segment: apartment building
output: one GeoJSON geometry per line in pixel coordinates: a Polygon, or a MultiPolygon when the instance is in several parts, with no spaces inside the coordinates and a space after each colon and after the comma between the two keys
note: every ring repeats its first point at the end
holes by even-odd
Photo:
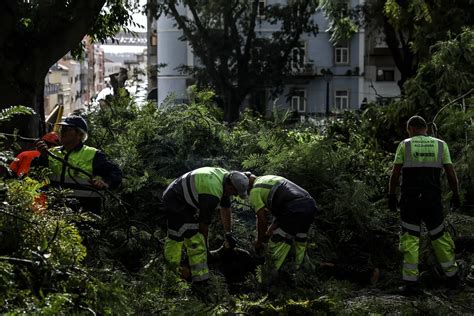
{"type": "Polygon", "coordinates": [[[45,115],[48,116],[57,104],[64,107],[63,115],[66,116],[78,110],[86,108],[91,103],[91,98],[97,95],[105,86],[105,55],[103,49],[98,45],[89,43],[87,38],[85,38],[85,59],[78,61],[73,59],[69,53],[51,67],[45,79],[44,99],[45,111],[45,115]]]}
{"type": "Polygon", "coordinates": [[[71,88],[69,82],[69,68],[63,65],[59,61],[50,68],[48,74],[45,79],[45,83],[44,104],[45,114],[47,115],[53,110],[56,105],[64,106],[66,104],[69,108],[70,92],[71,88]]]}
{"type": "MultiPolygon", "coordinates": [[[[273,104],[296,111],[302,117],[324,116],[348,110],[360,109],[361,104],[374,101],[385,101],[400,94],[396,81],[399,76],[389,52],[384,43],[383,39],[374,32],[367,32],[362,28],[347,41],[336,45],[330,42],[330,34],[326,31],[329,27],[328,21],[321,10],[317,10],[312,18],[319,27],[319,32],[316,36],[303,34],[298,47],[293,48],[290,60],[291,66],[294,70],[286,85],[282,94],[274,100],[267,91],[257,99],[264,100],[268,114],[272,110],[273,104]]],[[[183,35],[172,18],[162,15],[158,20],[156,25],[158,41],[157,54],[157,64],[164,64],[157,75],[158,105],[170,95],[174,95],[176,102],[187,102],[186,90],[191,78],[179,72],[178,67],[182,65],[192,66],[199,63],[188,43],[178,39],[183,35]]],[[[264,21],[256,25],[257,36],[268,36],[279,28],[264,21]]],[[[280,3],[284,3],[288,0],[260,0],[260,7],[280,3]]],[[[353,7],[363,4],[365,0],[350,0],[347,5],[353,7]]],[[[187,14],[187,8],[183,5],[179,9],[182,14],[187,14]]]]}

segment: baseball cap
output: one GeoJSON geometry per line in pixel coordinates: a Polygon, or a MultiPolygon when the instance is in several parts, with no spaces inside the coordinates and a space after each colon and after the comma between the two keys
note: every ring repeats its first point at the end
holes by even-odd
{"type": "Polygon", "coordinates": [[[86,133],[88,133],[88,127],[86,122],[82,117],[74,115],[73,115],[65,118],[65,119],[63,122],[59,123],[59,125],[75,127],[80,129],[86,133]]]}
{"type": "Polygon", "coordinates": [[[231,171],[229,174],[229,179],[232,184],[236,189],[240,198],[244,199],[247,198],[247,192],[249,184],[249,180],[247,176],[243,173],[238,171],[231,171]]]}
{"type": "Polygon", "coordinates": [[[56,145],[59,145],[60,143],[60,142],[59,138],[57,134],[53,132],[48,132],[50,133],[45,134],[41,139],[46,142],[56,145]]]}

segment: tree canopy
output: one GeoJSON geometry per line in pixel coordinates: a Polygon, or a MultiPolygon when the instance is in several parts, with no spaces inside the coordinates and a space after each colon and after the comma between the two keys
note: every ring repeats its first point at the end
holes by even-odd
{"type": "Polygon", "coordinates": [[[265,88],[272,88],[277,92],[290,72],[288,60],[292,49],[297,46],[301,36],[305,33],[316,35],[318,28],[312,18],[318,3],[313,0],[290,1],[284,5],[280,4],[260,6],[258,0],[223,0],[201,1],[192,0],[179,2],[174,0],[161,1],[158,7],[158,13],[169,15],[175,20],[177,25],[183,32],[182,40],[187,40],[191,44],[194,53],[199,59],[200,65],[193,67],[185,67],[181,70],[194,74],[199,86],[213,88],[222,101],[224,109],[224,119],[230,123],[239,118],[239,111],[243,101],[249,94],[265,88]],[[264,24],[269,25],[276,30],[270,34],[259,33],[259,26],[264,24]],[[178,9],[180,5],[184,5],[189,10],[189,14],[181,14],[178,9]]]}
{"type": "Polygon", "coordinates": [[[0,108],[4,108],[16,105],[24,105],[34,109],[37,115],[27,120],[16,122],[16,127],[21,126],[25,135],[38,135],[44,115],[43,103],[44,79],[50,67],[62,57],[72,50],[77,52],[85,36],[89,34],[91,41],[103,41],[117,33],[121,28],[125,28],[132,23],[130,11],[137,8],[137,1],[115,0],[72,0],[68,1],[56,0],[47,1],[33,0],[5,0],[0,3],[0,26],[2,30],[0,37],[0,61],[2,65],[0,69],[0,93],[2,97],[0,108]]]}
{"type": "Polygon", "coordinates": [[[420,64],[428,60],[431,54],[430,47],[437,42],[447,40],[462,32],[463,27],[474,25],[474,3],[469,0],[452,1],[446,0],[433,1],[429,0],[368,0],[362,5],[349,10],[341,10],[341,5],[347,1],[339,0],[334,1],[322,0],[321,5],[332,22],[331,32],[335,41],[351,36],[356,29],[356,25],[365,27],[372,32],[382,32],[397,67],[401,74],[399,85],[402,91],[404,83],[415,75],[420,64]]]}
{"type": "MultiPolygon", "coordinates": [[[[57,188],[42,190],[49,170],[34,167],[26,178],[0,177],[0,313],[15,314],[165,314],[336,315],[398,312],[409,315],[419,313],[441,315],[471,313],[474,294],[468,287],[455,292],[447,289],[437,269],[435,255],[430,247],[428,231],[423,230],[420,251],[421,286],[426,290],[418,296],[406,297],[395,295],[400,279],[401,254],[398,250],[399,214],[387,209],[387,185],[397,143],[406,137],[406,119],[415,114],[423,115],[431,127],[435,122],[439,128],[433,134],[448,142],[452,160],[459,178],[462,207],[448,212],[446,228],[453,232],[457,260],[469,267],[474,264],[474,164],[474,115],[472,86],[474,69],[474,31],[469,28],[451,40],[437,43],[429,60],[421,64],[415,77],[407,81],[406,98],[384,107],[370,103],[365,111],[348,112],[324,126],[288,122],[288,113],[274,112],[272,118],[264,118],[246,110],[232,127],[222,121],[222,110],[216,106],[213,91],[196,91],[197,97],[189,104],[157,106],[153,103],[139,104],[123,93],[113,98],[109,107],[95,108],[83,116],[88,120],[90,134],[86,144],[102,150],[122,169],[124,177],[123,185],[112,195],[107,191],[102,218],[72,211],[67,205],[70,200],[70,191],[57,188]],[[261,267],[250,271],[243,283],[225,279],[222,262],[209,262],[212,276],[203,296],[165,264],[163,240],[167,233],[161,194],[168,184],[184,173],[202,166],[218,166],[231,170],[250,170],[257,175],[272,174],[281,175],[306,189],[317,200],[318,210],[313,226],[308,235],[307,257],[298,271],[289,260],[278,277],[261,267]],[[46,195],[48,204],[38,205],[35,200],[41,193],[46,195]],[[378,272],[383,276],[375,281],[378,272]]],[[[239,199],[233,203],[233,231],[241,248],[252,252],[251,241],[255,235],[255,212],[239,199]]],[[[221,246],[226,236],[215,211],[208,243],[210,251],[221,246]]],[[[24,106],[0,111],[0,124],[19,114],[29,113],[24,106]]],[[[0,166],[7,168],[13,154],[1,147],[0,166]]],[[[446,181],[441,181],[443,205],[449,208],[450,194],[446,181]]],[[[262,257],[251,252],[251,259],[262,264],[262,257]]]]}

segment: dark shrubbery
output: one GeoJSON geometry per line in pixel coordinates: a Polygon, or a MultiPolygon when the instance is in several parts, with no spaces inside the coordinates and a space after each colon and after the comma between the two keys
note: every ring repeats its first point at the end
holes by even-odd
{"type": "MultiPolygon", "coordinates": [[[[407,96],[401,101],[386,107],[371,105],[362,113],[347,113],[323,128],[310,125],[289,123],[285,114],[277,113],[268,120],[246,111],[233,127],[222,123],[222,113],[213,103],[213,92],[200,92],[192,105],[165,104],[157,108],[153,103],[139,106],[126,96],[117,96],[105,107],[85,114],[91,128],[89,144],[102,150],[123,169],[124,181],[118,191],[108,197],[102,219],[96,219],[72,213],[64,204],[68,192],[53,190],[47,193],[49,202],[47,208],[33,213],[31,205],[41,186],[46,170],[36,170],[29,179],[0,179],[0,233],[0,313],[17,313],[186,314],[317,314],[360,313],[370,312],[389,313],[395,308],[408,312],[411,306],[405,301],[378,296],[377,300],[366,300],[372,295],[365,284],[338,280],[338,276],[351,279],[350,274],[334,273],[332,279],[318,264],[329,261],[349,272],[360,275],[377,267],[384,272],[379,289],[392,289],[399,279],[399,255],[397,249],[398,215],[388,212],[385,198],[393,154],[399,141],[405,137],[404,124],[412,114],[423,114],[432,124],[437,136],[448,142],[459,175],[465,207],[458,216],[449,216],[463,235],[473,234],[471,222],[474,200],[474,171],[472,94],[459,98],[469,87],[465,81],[474,73],[452,65],[461,83],[458,87],[437,85],[435,90],[428,82],[432,73],[439,74],[439,63],[451,60],[447,54],[465,54],[455,62],[474,56],[472,49],[457,40],[440,46],[432,61],[420,69],[418,76],[407,83],[407,96]],[[319,210],[310,237],[307,259],[301,275],[294,276],[290,266],[276,286],[265,283],[266,272],[262,270],[237,287],[228,288],[219,272],[213,273],[209,301],[205,304],[194,296],[189,284],[176,278],[164,265],[161,248],[166,233],[160,198],[163,190],[171,180],[188,171],[201,166],[220,166],[230,169],[250,170],[256,174],[279,174],[301,185],[315,197],[319,210]]],[[[235,203],[234,229],[239,239],[239,247],[252,251],[250,243],[254,230],[254,215],[245,204],[235,203]]],[[[419,306],[423,311],[450,310],[450,306],[435,297],[419,306]]],[[[214,222],[210,236],[211,248],[218,247],[223,239],[221,228],[214,222]]],[[[11,157],[11,153],[3,151],[0,157],[2,167],[11,157]]],[[[422,256],[430,265],[429,253],[425,246],[422,256]]],[[[445,190],[444,200],[448,207],[449,191],[445,190]]],[[[473,259],[463,254],[463,260],[473,259]]]]}

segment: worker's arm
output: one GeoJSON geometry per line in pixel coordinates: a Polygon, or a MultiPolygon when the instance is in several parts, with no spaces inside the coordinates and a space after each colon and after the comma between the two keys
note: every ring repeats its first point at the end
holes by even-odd
{"type": "Polygon", "coordinates": [[[205,242],[207,247],[208,243],[208,237],[209,225],[205,223],[200,222],[199,225],[199,230],[204,236],[205,242]]]}
{"type": "Polygon", "coordinates": [[[265,208],[261,208],[261,209],[257,211],[256,215],[257,219],[257,239],[254,244],[254,247],[257,249],[263,246],[263,244],[266,240],[266,235],[268,224],[267,218],[266,217],[266,213],[267,209],[265,208]]]}
{"type": "Polygon", "coordinates": [[[120,184],[122,180],[122,173],[118,166],[108,160],[104,153],[100,151],[97,151],[93,159],[93,176],[100,176],[103,180],[94,180],[94,182],[98,183],[97,187],[101,189],[105,187],[113,189],[117,188],[120,184]],[[100,183],[101,181],[106,185],[103,185],[100,183]]]}
{"type": "Polygon", "coordinates": [[[215,211],[219,203],[219,199],[216,196],[208,194],[199,194],[199,219],[198,217],[200,231],[204,236],[207,246],[208,242],[208,235],[209,225],[211,221],[213,212],[215,211]]]}
{"type": "Polygon", "coordinates": [[[225,233],[231,232],[232,230],[232,212],[230,207],[221,207],[220,210],[220,217],[224,230],[225,233]]]}
{"type": "Polygon", "coordinates": [[[48,153],[49,149],[47,145],[44,141],[40,140],[39,140],[35,142],[36,149],[40,152],[40,156],[33,159],[31,163],[31,167],[48,167],[49,163],[48,153]]]}
{"type": "Polygon", "coordinates": [[[45,141],[41,140],[37,140],[35,143],[35,145],[36,149],[40,152],[42,157],[47,157],[47,152],[49,149],[49,148],[45,141]]]}
{"type": "Polygon", "coordinates": [[[392,212],[397,212],[398,210],[398,199],[396,195],[396,188],[398,185],[402,167],[402,164],[394,164],[391,175],[389,183],[388,209],[392,212]]]}
{"type": "Polygon", "coordinates": [[[453,194],[452,193],[451,204],[451,208],[454,210],[460,207],[461,203],[459,195],[459,184],[457,176],[453,166],[452,163],[450,164],[445,164],[443,165],[447,176],[448,182],[453,194]]]}
{"type": "Polygon", "coordinates": [[[216,196],[208,194],[199,194],[198,198],[199,208],[199,216],[198,221],[209,225],[211,222],[212,216],[218,207],[219,203],[219,199],[216,196]]]}
{"type": "Polygon", "coordinates": [[[402,164],[394,164],[392,170],[389,183],[389,195],[395,195],[396,191],[396,188],[399,184],[399,180],[401,172],[402,166],[402,164]]]}
{"type": "Polygon", "coordinates": [[[446,173],[448,182],[451,189],[453,193],[453,195],[459,196],[459,184],[458,180],[457,175],[452,164],[445,164],[444,167],[444,169],[446,173]]]}

